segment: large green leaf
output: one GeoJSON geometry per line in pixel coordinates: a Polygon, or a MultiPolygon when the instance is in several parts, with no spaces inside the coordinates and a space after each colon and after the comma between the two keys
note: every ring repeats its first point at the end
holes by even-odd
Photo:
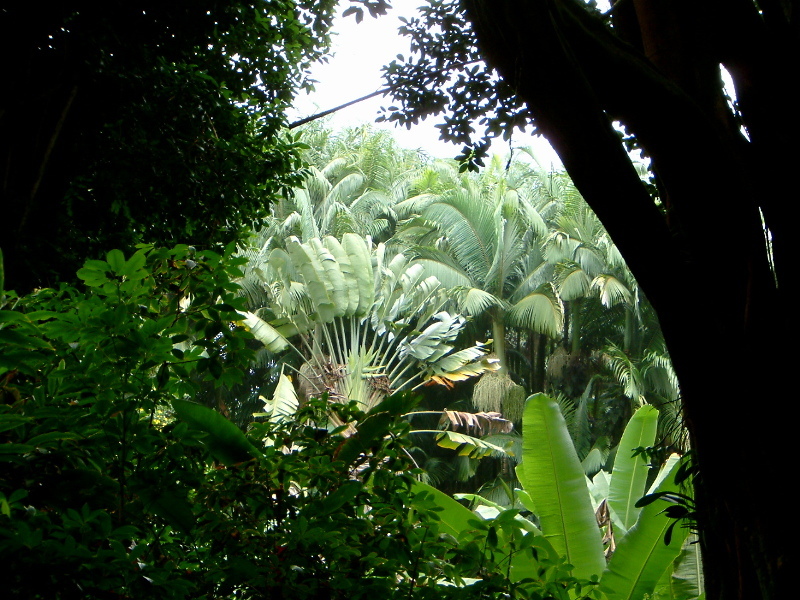
{"type": "Polygon", "coordinates": [[[192,402],[177,399],[172,402],[177,417],[196,429],[206,432],[208,436],[204,441],[213,456],[222,463],[227,466],[246,461],[254,457],[258,458],[262,455],[238,427],[219,413],[209,408],[192,402]]]}
{"type": "MultiPolygon", "coordinates": [[[[684,541],[688,534],[688,529],[681,527],[675,527],[669,545],[665,544],[665,534],[674,521],[662,512],[669,505],[659,500],[649,504],[643,508],[636,523],[618,543],[614,554],[601,578],[601,588],[607,595],[610,600],[638,600],[652,593],[662,576],[669,566],[679,555],[684,541]]],[[[679,491],[674,481],[677,463],[673,460],[665,464],[662,481],[655,492],[679,491]]]]}
{"type": "Polygon", "coordinates": [[[432,496],[435,503],[440,509],[437,514],[441,520],[441,529],[456,539],[463,533],[477,529],[473,523],[480,519],[474,513],[448,495],[429,485],[415,481],[412,485],[412,492],[421,497],[432,496]]]}
{"type": "Polygon", "coordinates": [[[342,246],[350,259],[356,278],[350,285],[356,287],[358,294],[358,303],[355,314],[361,316],[369,312],[373,305],[375,298],[375,290],[372,263],[370,251],[364,238],[352,233],[343,235],[342,246]]]}
{"type": "Polygon", "coordinates": [[[261,413],[255,413],[253,417],[268,417],[271,422],[278,423],[290,421],[293,418],[299,407],[299,402],[291,379],[282,373],[281,373],[274,393],[271,401],[265,401],[265,412],[261,413]]]}
{"type": "Polygon", "coordinates": [[[356,283],[359,275],[356,271],[350,257],[341,244],[337,239],[331,236],[327,236],[324,240],[325,246],[338,264],[346,285],[347,304],[344,308],[342,316],[349,317],[355,314],[359,304],[359,289],[356,283]]]}
{"type": "Polygon", "coordinates": [[[579,461],[562,415],[556,402],[544,394],[535,394],[528,399],[523,416],[523,468],[518,470],[518,477],[535,502],[542,532],[558,553],[566,557],[568,562],[574,566],[573,575],[582,578],[589,578],[602,572],[605,566],[601,537],[592,508],[583,469],[579,461]]]}
{"type": "Polygon", "coordinates": [[[333,305],[334,316],[341,317],[346,314],[349,304],[349,300],[348,287],[349,283],[344,274],[339,263],[325,245],[317,238],[313,238],[305,245],[314,253],[321,264],[323,270],[326,288],[327,288],[333,305]]]}
{"type": "Polygon", "coordinates": [[[319,257],[313,250],[293,236],[286,241],[286,249],[295,268],[301,273],[308,295],[311,300],[319,321],[325,323],[331,322],[335,315],[335,305],[331,295],[332,285],[328,283],[325,270],[319,257]]]}
{"type": "Polygon", "coordinates": [[[486,456],[508,456],[508,452],[501,447],[476,437],[452,431],[422,430],[431,433],[437,433],[436,442],[441,447],[457,450],[460,456],[468,456],[474,458],[480,458],[486,456]]]}
{"type": "Polygon", "coordinates": [[[249,329],[252,335],[266,347],[271,352],[277,353],[283,351],[288,347],[289,343],[282,333],[253,313],[249,311],[242,311],[239,313],[243,318],[242,320],[249,329]]]}
{"type": "MultiPolygon", "coordinates": [[[[499,538],[493,552],[498,563],[504,563],[512,551],[508,533],[501,528],[491,526],[491,521],[481,528],[478,523],[482,519],[452,498],[433,487],[416,481],[412,486],[412,490],[415,494],[417,503],[435,503],[438,510],[437,514],[440,520],[440,530],[451,535],[456,539],[460,539],[466,534],[482,531],[485,536],[490,527],[499,538]]],[[[513,536],[519,542],[522,535],[527,534],[527,548],[523,551],[517,551],[511,556],[510,567],[510,577],[514,582],[526,578],[538,578],[539,564],[534,555],[534,548],[537,553],[546,555],[549,559],[554,560],[559,556],[548,541],[536,531],[530,531],[524,519],[515,514],[510,523],[520,531],[513,536]]],[[[496,516],[503,520],[504,511],[500,511],[496,516]]]]}
{"type": "Polygon", "coordinates": [[[659,411],[650,405],[646,405],[639,408],[626,426],[617,451],[609,487],[608,504],[619,520],[618,526],[626,533],[635,523],[642,508],[636,508],[635,503],[644,495],[648,472],[648,463],[643,453],[633,457],[633,449],[652,446],[655,441],[659,411]]]}
{"type": "Polygon", "coordinates": [[[544,285],[541,290],[533,292],[518,301],[507,315],[509,324],[533,330],[551,337],[556,338],[561,334],[563,327],[563,309],[559,299],[544,285]]]}

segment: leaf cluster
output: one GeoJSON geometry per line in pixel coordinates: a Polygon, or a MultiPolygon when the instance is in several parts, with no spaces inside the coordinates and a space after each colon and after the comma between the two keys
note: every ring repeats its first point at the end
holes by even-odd
{"type": "Polygon", "coordinates": [[[409,425],[402,420],[415,401],[394,395],[365,415],[353,404],[328,405],[325,399],[307,402],[291,419],[265,419],[242,431],[216,411],[192,402],[204,379],[219,387],[239,383],[252,359],[251,334],[240,323],[241,298],[234,280],[242,275],[232,244],[221,254],[180,245],[170,250],[141,246],[132,256],[113,250],[102,260],[87,261],[78,274],[85,286],[42,290],[24,297],[5,291],[0,308],[0,541],[5,598],[365,598],[380,594],[388,598],[566,597],[573,584],[563,568],[544,568],[542,577],[525,585],[510,582],[495,554],[496,538],[479,527],[452,532],[441,522],[442,503],[416,487],[404,444],[409,425]],[[330,427],[330,410],[346,426],[330,427]]]}
{"type": "Polygon", "coordinates": [[[297,141],[282,137],[284,113],[298,89],[312,87],[306,69],[327,51],[334,2],[263,2],[161,2],[143,1],[99,6],[88,1],[48,2],[34,6],[21,3],[5,8],[0,19],[0,48],[15,60],[4,63],[3,76],[11,93],[0,99],[0,153],[4,167],[3,199],[8,227],[4,243],[10,279],[19,291],[70,278],[85,258],[114,247],[133,248],[139,241],[170,245],[179,240],[205,246],[229,242],[240,227],[263,215],[270,200],[298,183],[301,166],[297,141]]]}
{"type": "Polygon", "coordinates": [[[515,97],[513,87],[502,80],[483,62],[472,27],[459,0],[449,0],[442,2],[430,2],[419,8],[420,17],[402,18],[400,33],[410,39],[410,57],[399,56],[383,69],[393,99],[398,105],[384,108],[378,120],[392,122],[409,127],[430,116],[442,115],[442,123],[437,125],[441,139],[464,146],[458,158],[465,170],[476,171],[483,166],[492,139],[501,135],[508,141],[515,127],[523,130],[531,123],[525,105],[515,97]]]}

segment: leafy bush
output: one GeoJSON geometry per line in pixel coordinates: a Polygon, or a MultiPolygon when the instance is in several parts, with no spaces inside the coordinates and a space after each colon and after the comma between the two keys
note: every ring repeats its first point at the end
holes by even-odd
{"type": "MultiPolygon", "coordinates": [[[[415,402],[408,396],[393,396],[365,415],[353,405],[337,405],[339,420],[356,426],[355,436],[325,426],[330,408],[324,399],[310,402],[291,419],[270,419],[252,424],[247,434],[215,411],[190,401],[204,379],[223,387],[242,381],[252,355],[247,343],[253,337],[240,323],[241,299],[232,280],[241,275],[231,247],[222,255],[181,246],[168,250],[144,246],[128,258],[118,251],[109,252],[105,261],[88,261],[79,274],[87,289],[45,289],[21,298],[8,291],[0,300],[0,552],[6,598],[364,598],[373,596],[426,598],[565,597],[581,587],[559,557],[542,558],[539,579],[512,583],[490,527],[469,521],[459,531],[446,528],[440,517],[442,502],[416,484],[403,444],[408,427],[400,418],[415,402]]],[[[527,541],[519,546],[535,554],[537,545],[527,541]]]]}

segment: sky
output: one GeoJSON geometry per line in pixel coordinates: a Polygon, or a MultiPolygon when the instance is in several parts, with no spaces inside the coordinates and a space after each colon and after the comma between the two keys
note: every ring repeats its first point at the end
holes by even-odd
{"type": "MultiPolygon", "coordinates": [[[[333,27],[333,55],[327,64],[319,64],[312,70],[311,77],[317,81],[314,92],[308,95],[301,93],[295,101],[294,110],[288,114],[292,121],[332,108],[382,88],[381,67],[390,62],[399,54],[409,55],[408,40],[398,34],[399,16],[413,16],[420,0],[392,0],[393,9],[385,16],[373,20],[366,12],[363,21],[357,25],[354,16],[336,18],[333,27]]],[[[410,149],[420,148],[436,158],[452,158],[460,152],[460,146],[440,141],[435,118],[429,118],[409,130],[382,123],[374,123],[379,107],[391,105],[391,99],[379,96],[338,111],[328,123],[334,130],[372,122],[373,127],[390,129],[400,145],[410,149]]],[[[560,167],[558,157],[543,138],[517,132],[512,141],[517,146],[534,146],[537,156],[560,167]]],[[[504,155],[508,153],[508,142],[498,141],[492,151],[504,155]]],[[[347,7],[349,3],[341,3],[340,11],[347,7]]]]}

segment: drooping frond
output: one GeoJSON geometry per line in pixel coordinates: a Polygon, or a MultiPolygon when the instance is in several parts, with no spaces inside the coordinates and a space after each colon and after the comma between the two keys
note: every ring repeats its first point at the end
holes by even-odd
{"type": "Polygon", "coordinates": [[[591,283],[591,287],[599,292],[601,302],[605,307],[610,308],[620,303],[630,304],[632,300],[632,295],[627,286],[613,275],[603,274],[596,277],[591,283]]]}
{"type": "Polygon", "coordinates": [[[647,403],[645,396],[646,389],[644,376],[639,367],[624,351],[615,345],[611,344],[606,349],[607,364],[612,371],[616,380],[622,387],[624,394],[638,405],[647,403]]]}
{"type": "Polygon", "coordinates": [[[439,194],[427,193],[422,193],[408,198],[394,205],[394,209],[400,219],[406,219],[416,215],[420,215],[428,206],[440,198],[439,194]]]}
{"type": "Polygon", "coordinates": [[[471,288],[475,286],[475,282],[464,272],[458,264],[454,262],[450,256],[438,250],[429,248],[418,248],[416,253],[423,256],[414,260],[415,263],[420,264],[424,267],[426,272],[436,277],[446,288],[471,288]]]}
{"type": "Polygon", "coordinates": [[[496,250],[497,232],[493,216],[493,208],[479,197],[471,196],[459,190],[448,195],[439,201],[431,204],[422,212],[422,216],[435,225],[447,240],[451,252],[461,266],[473,280],[483,283],[491,267],[496,250]]]}
{"type": "Polygon", "coordinates": [[[491,433],[508,433],[512,431],[513,427],[513,423],[505,418],[498,412],[480,412],[474,413],[461,411],[443,410],[439,425],[443,428],[448,428],[454,431],[461,429],[468,433],[475,434],[480,436],[487,435],[491,433]]]}
{"type": "Polygon", "coordinates": [[[474,316],[482,314],[492,307],[499,307],[505,310],[507,305],[495,296],[483,290],[475,288],[461,288],[457,287],[452,289],[456,299],[457,305],[460,311],[469,316],[474,316]]]}
{"type": "Polygon", "coordinates": [[[559,270],[558,279],[558,291],[562,300],[569,301],[584,297],[590,289],[592,281],[584,270],[574,263],[567,263],[559,270]]]}
{"type": "Polygon", "coordinates": [[[553,338],[560,337],[563,327],[563,307],[560,300],[549,285],[545,285],[538,290],[527,295],[514,304],[512,308],[507,314],[509,323],[518,327],[529,329],[553,338]]]}
{"type": "Polygon", "coordinates": [[[464,456],[472,458],[482,458],[487,456],[502,457],[508,456],[507,451],[502,447],[488,442],[479,438],[452,431],[442,431],[437,433],[437,443],[440,447],[456,450],[459,456],[464,456]]]}

